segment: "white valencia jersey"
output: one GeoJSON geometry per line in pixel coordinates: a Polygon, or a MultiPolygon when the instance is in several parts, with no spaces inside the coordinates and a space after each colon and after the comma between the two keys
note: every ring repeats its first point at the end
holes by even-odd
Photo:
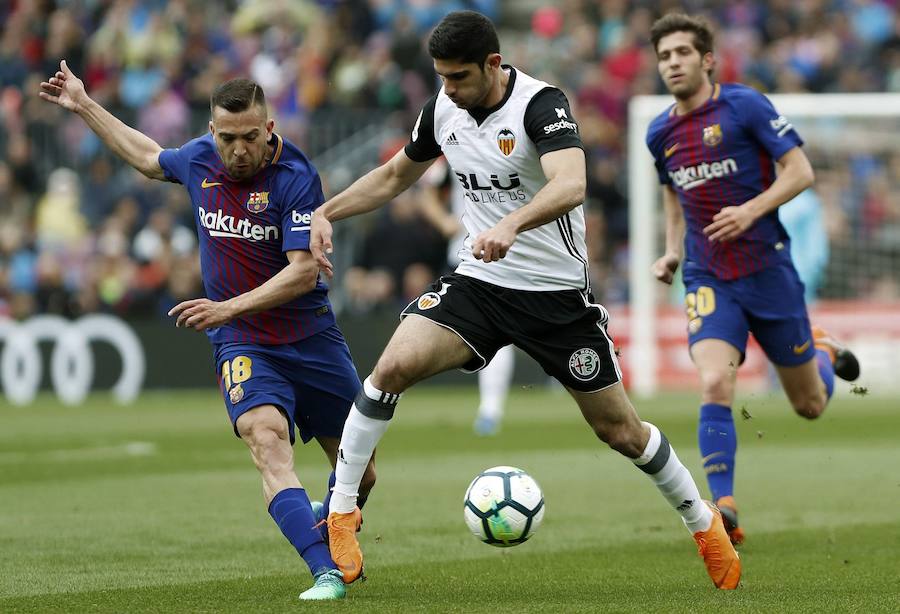
{"type": "MultiPolygon", "coordinates": [[[[551,151],[582,146],[567,100],[561,90],[505,65],[510,75],[504,100],[491,109],[460,110],[441,89],[423,108],[405,151],[412,160],[425,161],[443,154],[449,163],[455,184],[451,197],[463,200],[465,214],[462,219],[467,234],[456,272],[503,287],[515,289],[544,291],[574,289],[589,292],[583,206],[579,205],[555,221],[519,234],[505,258],[488,263],[475,259],[471,252],[472,242],[478,234],[493,227],[508,214],[528,204],[547,181],[540,163],[540,156],[551,151]]],[[[461,204],[454,201],[454,210],[461,204]]]]}

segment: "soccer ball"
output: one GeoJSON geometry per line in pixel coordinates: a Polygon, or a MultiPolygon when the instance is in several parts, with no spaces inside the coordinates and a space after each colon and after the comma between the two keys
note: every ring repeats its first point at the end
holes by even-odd
{"type": "Polygon", "coordinates": [[[473,534],[484,543],[499,547],[509,547],[523,543],[531,537],[541,524],[545,509],[542,492],[535,480],[523,470],[507,466],[498,466],[483,471],[471,483],[466,492],[464,502],[464,515],[466,523],[473,534]]]}

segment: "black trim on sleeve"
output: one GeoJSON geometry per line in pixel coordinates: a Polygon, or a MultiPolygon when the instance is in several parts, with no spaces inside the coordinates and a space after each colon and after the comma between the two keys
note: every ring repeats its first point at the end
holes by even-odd
{"type": "Polygon", "coordinates": [[[425,162],[439,157],[443,152],[434,137],[434,119],[437,93],[425,104],[412,131],[410,140],[404,148],[406,155],[415,162],[425,162]]]}
{"type": "Polygon", "coordinates": [[[551,86],[543,89],[533,96],[525,110],[524,121],[526,132],[535,145],[540,156],[550,152],[575,147],[584,149],[578,130],[578,126],[574,119],[566,96],[560,89],[551,86]]]}

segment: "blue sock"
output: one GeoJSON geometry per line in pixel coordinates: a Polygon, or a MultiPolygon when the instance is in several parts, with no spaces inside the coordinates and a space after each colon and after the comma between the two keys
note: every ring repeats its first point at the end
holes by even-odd
{"type": "Polygon", "coordinates": [[[734,469],[737,444],[736,432],[731,409],[725,406],[716,404],[703,404],[700,409],[700,416],[698,428],[698,440],[702,459],[713,501],[725,496],[733,496],[734,469]]]}
{"type": "Polygon", "coordinates": [[[833,393],[834,387],[834,368],[829,355],[825,350],[818,349],[816,352],[816,356],[818,364],[818,370],[821,378],[825,385],[826,389],[827,398],[830,399],[833,393]]]}
{"type": "Polygon", "coordinates": [[[316,576],[323,572],[336,567],[318,529],[314,527],[316,523],[308,497],[304,489],[300,488],[288,488],[277,493],[269,505],[269,512],[287,539],[291,543],[307,564],[312,574],[316,576]]]}

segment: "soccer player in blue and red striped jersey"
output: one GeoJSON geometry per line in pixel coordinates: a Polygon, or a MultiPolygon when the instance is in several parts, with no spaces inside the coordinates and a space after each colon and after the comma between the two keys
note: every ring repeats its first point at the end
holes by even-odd
{"type": "Polygon", "coordinates": [[[666,225],[666,253],[652,265],[656,278],[669,284],[682,261],[691,356],[700,374],[702,397],[698,433],[700,449],[712,496],[721,510],[733,543],[743,542],[743,530],[738,526],[734,490],[736,435],[732,414],[737,366],[743,361],[748,335],[751,331],[774,366],[790,402],[797,414],[812,419],[821,415],[833,391],[835,374],[849,381],[859,376],[859,366],[854,356],[827,333],[810,325],[804,300],[804,288],[790,259],[789,238],[778,218],[778,208],[813,183],[813,170],[801,147],[802,141],[788,120],[777,112],[766,97],[746,85],[714,83],[711,77],[715,63],[712,32],[704,20],[673,12],[654,22],[651,33],[660,75],[676,102],[651,122],[646,139],[662,183],[666,225]]]}
{"type": "MultiPolygon", "coordinates": [[[[175,149],[163,149],[149,137],[125,125],[88,96],[82,83],[62,60],[59,71],[41,86],[41,97],[79,115],[110,149],[147,177],[182,183],[190,194],[198,230],[202,274],[206,297],[182,302],[170,311],[177,325],[206,332],[214,347],[216,370],[235,433],[247,444],[263,479],[265,501],[275,522],[306,562],[317,582],[300,599],[336,599],[345,596],[345,585],[317,524],[318,517],[293,469],[293,447],[296,427],[305,443],[316,437],[334,468],[342,427],[361,385],[345,341],[337,325],[318,266],[308,250],[311,214],[324,200],[319,174],[300,150],[274,133],[274,120],[269,118],[263,90],[253,81],[238,78],[220,85],[211,96],[209,133],[175,149]]],[[[366,496],[375,481],[371,459],[360,492],[366,496]]]]}

